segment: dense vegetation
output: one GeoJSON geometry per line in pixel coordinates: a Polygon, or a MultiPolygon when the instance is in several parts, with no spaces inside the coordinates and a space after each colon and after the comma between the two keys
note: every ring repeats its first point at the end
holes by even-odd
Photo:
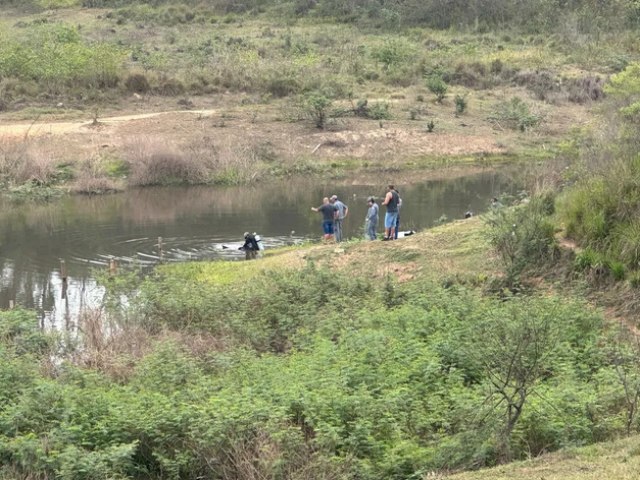
{"type": "MultiPolygon", "coordinates": [[[[100,8],[94,16],[68,17],[68,23],[46,14],[46,8],[74,6],[75,2],[34,2],[35,13],[23,20],[0,27],[0,109],[6,109],[41,95],[99,103],[121,92],[154,93],[167,96],[208,94],[226,90],[251,92],[276,98],[322,90],[332,97],[345,98],[364,83],[379,82],[397,86],[420,85],[427,77],[475,88],[514,82],[530,83],[544,99],[556,90],[561,80],[553,70],[558,61],[577,64],[588,70],[620,69],[638,53],[636,28],[640,18],[640,11],[635,0],[610,2],[605,9],[599,2],[583,1],[568,2],[495,0],[445,5],[441,2],[347,2],[328,0],[316,2],[199,2],[195,3],[88,1],[82,6],[100,8]],[[515,77],[521,68],[550,69],[546,78],[515,77]],[[449,39],[438,31],[455,27],[461,34],[449,39]],[[306,19],[331,21],[319,29],[306,19]],[[538,51],[522,55],[527,48],[538,51]],[[383,28],[371,30],[372,24],[383,28]],[[473,38],[462,36],[467,31],[473,38]]],[[[578,79],[569,79],[570,97],[583,100],[594,94],[578,79]]]]}
{"type": "Polygon", "coordinates": [[[597,276],[611,276],[619,280],[629,277],[632,286],[640,287],[640,145],[637,135],[640,117],[640,64],[634,63],[620,73],[613,76],[605,89],[612,100],[608,103],[608,119],[613,127],[598,135],[584,139],[584,144],[578,147],[579,157],[577,161],[576,184],[564,192],[560,202],[561,218],[565,223],[567,236],[575,239],[585,248],[576,259],[577,267],[597,276]]]}
{"type": "MultiPolygon", "coordinates": [[[[638,430],[640,348],[634,339],[605,325],[601,317],[577,299],[527,291],[527,275],[561,263],[556,236],[561,228],[582,247],[569,267],[599,281],[628,279],[635,295],[640,284],[640,164],[638,136],[640,94],[637,33],[640,11],[637,1],[538,1],[412,2],[333,1],[160,2],[45,0],[14,4],[29,20],[0,24],[0,110],[19,110],[29,103],[74,102],[80,108],[103,105],[125,94],[173,96],[244,92],[248,104],[265,104],[284,97],[299,108],[292,120],[309,120],[322,129],[332,117],[351,115],[381,122],[399,114],[383,102],[368,102],[366,93],[412,88],[410,120],[423,116],[426,94],[436,103],[454,96],[456,114],[465,114],[468,92],[515,85],[529,94],[492,101],[483,120],[525,134],[543,121],[529,101],[559,106],[600,100],[607,127],[575,134],[560,153],[569,164],[527,200],[489,213],[485,233],[502,262],[503,272],[494,278],[475,271],[467,277],[418,275],[403,283],[367,273],[346,274],[310,263],[300,269],[242,270],[219,265],[191,264],[162,269],[140,282],[135,275],[105,280],[110,292],[103,311],[83,317],[78,337],[41,332],[32,313],[19,310],[0,313],[0,478],[47,478],[393,479],[420,478],[432,471],[479,468],[556,449],[615,438],[638,430]],[[46,9],[81,6],[91,13],[90,25],[50,19],[46,9]],[[586,71],[613,75],[609,81],[586,71]]],[[[83,162],[75,174],[86,172],[91,181],[128,176],[143,186],[170,180],[198,183],[250,178],[227,164],[198,169],[184,157],[131,148],[143,160],[111,157],[83,162]]],[[[18,148],[0,145],[0,182],[54,185],[70,172],[68,163],[42,166],[18,148]]],[[[420,254],[399,252],[390,261],[415,263],[420,254]]],[[[212,146],[203,141],[189,155],[204,159],[212,146]]]]}
{"type": "Polygon", "coordinates": [[[565,445],[591,443],[638,429],[636,416],[624,387],[637,389],[631,368],[638,355],[618,341],[606,342],[601,319],[578,302],[549,297],[487,299],[460,285],[444,288],[423,280],[400,286],[388,279],[380,283],[311,266],[295,271],[270,271],[247,282],[243,279],[222,285],[201,281],[207,267],[193,265],[166,270],[143,284],[134,315],[128,308],[126,326],[100,347],[96,339],[105,336],[84,326],[86,344],[82,348],[39,332],[33,316],[24,311],[2,312],[0,439],[1,475],[74,478],[280,478],[359,478],[378,479],[419,477],[430,471],[476,467],[539,453],[565,445]]]}

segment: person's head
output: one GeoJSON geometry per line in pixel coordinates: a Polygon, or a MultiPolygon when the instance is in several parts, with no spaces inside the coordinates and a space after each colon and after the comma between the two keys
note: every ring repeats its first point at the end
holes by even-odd
{"type": "Polygon", "coordinates": [[[323,204],[327,204],[329,203],[329,199],[328,197],[324,197],[323,200],[323,204]]]}
{"type": "Polygon", "coordinates": [[[246,240],[249,236],[250,235],[249,232],[245,232],[243,236],[246,240]]]}
{"type": "Polygon", "coordinates": [[[331,203],[335,203],[338,199],[337,195],[333,194],[330,198],[331,203]]]}
{"type": "Polygon", "coordinates": [[[395,186],[393,184],[389,184],[387,188],[389,192],[390,191],[395,190],[395,186]]]}

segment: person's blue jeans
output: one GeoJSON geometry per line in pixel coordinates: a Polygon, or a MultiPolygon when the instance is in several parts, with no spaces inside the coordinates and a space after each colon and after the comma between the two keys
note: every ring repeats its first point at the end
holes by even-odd
{"type": "Polygon", "coordinates": [[[395,226],[395,230],[394,237],[396,239],[398,239],[398,234],[400,222],[400,220],[399,211],[397,217],[397,218],[395,226]]]}

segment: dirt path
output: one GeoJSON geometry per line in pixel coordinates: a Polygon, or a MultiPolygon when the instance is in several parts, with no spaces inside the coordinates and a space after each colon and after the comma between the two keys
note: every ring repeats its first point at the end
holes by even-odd
{"type": "Polygon", "coordinates": [[[216,110],[180,110],[178,111],[168,111],[99,118],[97,125],[92,121],[68,121],[64,122],[50,121],[41,122],[37,120],[29,123],[24,122],[7,124],[0,124],[0,136],[7,138],[16,138],[35,137],[45,135],[61,135],[69,133],[76,133],[89,132],[101,126],[113,126],[136,120],[141,120],[168,115],[196,115],[202,117],[208,117],[214,114],[216,110]]]}

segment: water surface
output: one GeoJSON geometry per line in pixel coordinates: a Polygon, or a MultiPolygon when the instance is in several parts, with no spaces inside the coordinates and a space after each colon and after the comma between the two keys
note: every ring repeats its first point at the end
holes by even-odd
{"type": "MultiPolygon", "coordinates": [[[[6,308],[13,303],[40,310],[43,326],[63,327],[84,305],[97,305],[104,291],[94,281],[95,269],[107,269],[111,259],[115,259],[120,267],[135,264],[152,267],[159,261],[158,236],[163,238],[163,260],[169,262],[196,260],[240,260],[244,256],[238,249],[244,231],[259,232],[267,248],[293,243],[308,239],[319,239],[321,235],[321,215],[310,210],[312,206],[320,206],[323,197],[335,194],[349,206],[349,214],[344,226],[346,237],[362,236],[367,196],[372,195],[382,197],[386,191],[383,184],[377,187],[361,185],[338,186],[299,180],[248,187],[178,187],[146,188],[108,196],[72,196],[47,204],[12,204],[5,200],[0,200],[0,308],[6,308]],[[66,298],[62,299],[61,260],[65,261],[69,285],[66,298]]],[[[461,178],[429,181],[409,186],[398,186],[403,202],[401,214],[401,230],[430,228],[442,218],[453,219],[463,218],[467,210],[478,214],[487,208],[490,198],[512,188],[510,179],[501,173],[489,172],[461,178]]]]}

